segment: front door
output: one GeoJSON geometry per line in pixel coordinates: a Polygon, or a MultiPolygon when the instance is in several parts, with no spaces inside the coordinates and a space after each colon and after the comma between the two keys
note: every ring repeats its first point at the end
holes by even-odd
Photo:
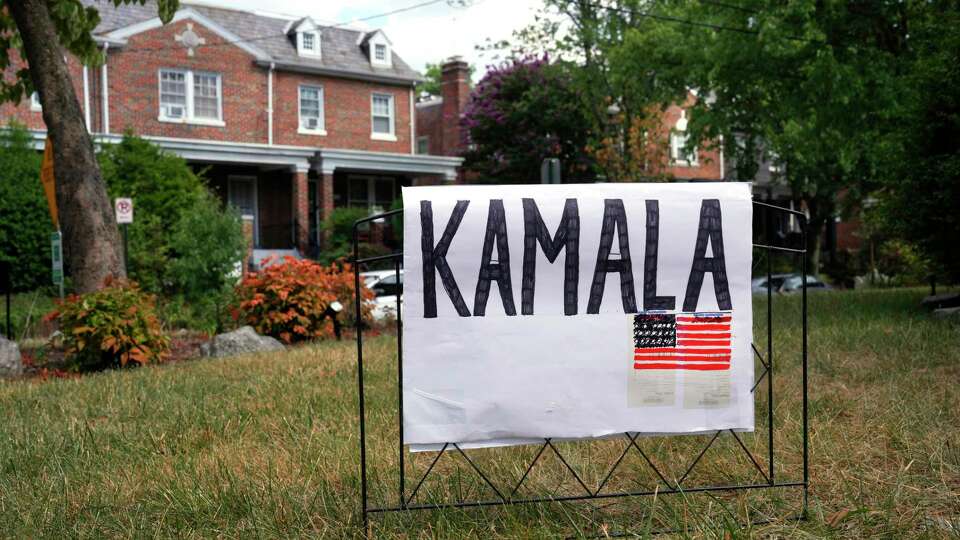
{"type": "Polygon", "coordinates": [[[252,216],[254,221],[253,231],[254,237],[254,246],[260,246],[259,235],[259,220],[257,204],[257,180],[255,176],[230,175],[228,178],[228,204],[234,207],[243,216],[252,216]]]}

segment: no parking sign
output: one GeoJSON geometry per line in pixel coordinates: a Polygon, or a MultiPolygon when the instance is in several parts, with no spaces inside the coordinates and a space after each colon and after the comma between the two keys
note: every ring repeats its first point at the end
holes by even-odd
{"type": "Polygon", "coordinates": [[[133,202],[131,198],[117,198],[115,201],[115,208],[116,220],[118,224],[129,224],[133,223],[133,202]]]}

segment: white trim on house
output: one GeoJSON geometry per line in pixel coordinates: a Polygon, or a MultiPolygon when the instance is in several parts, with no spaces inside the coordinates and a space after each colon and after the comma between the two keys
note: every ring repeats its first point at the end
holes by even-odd
{"type": "Polygon", "coordinates": [[[370,102],[371,132],[371,139],[377,140],[396,141],[396,109],[395,96],[391,93],[372,92],[370,102]],[[389,131],[385,132],[376,130],[376,118],[384,118],[384,115],[379,115],[375,114],[375,100],[378,98],[386,98],[388,102],[387,118],[389,123],[389,131]]]}
{"type": "Polygon", "coordinates": [[[272,146],[273,142],[273,91],[274,69],[274,64],[271,63],[268,70],[267,77],[267,88],[268,98],[267,109],[268,131],[267,144],[272,146]]]}
{"type": "Polygon", "coordinates": [[[321,148],[317,153],[320,163],[319,168],[323,174],[331,174],[337,169],[349,169],[359,171],[387,172],[441,175],[447,180],[455,180],[457,173],[457,168],[463,163],[463,158],[457,157],[360,151],[356,150],[321,148]]]}
{"type": "MultiPolygon", "coordinates": [[[[240,37],[226,29],[210,19],[191,8],[187,7],[176,12],[169,24],[188,19],[201,25],[259,60],[268,60],[271,58],[265,52],[251,45],[240,37]]],[[[112,43],[122,45],[126,44],[128,38],[135,35],[158,28],[164,25],[159,17],[150,19],[111,31],[99,37],[105,44],[112,43]]]]}
{"type": "MultiPolygon", "coordinates": [[[[407,154],[353,150],[280,145],[270,145],[259,143],[244,143],[152,136],[142,137],[185,159],[198,162],[243,164],[284,167],[294,170],[304,171],[313,168],[325,174],[332,174],[337,168],[371,172],[442,175],[448,180],[454,180],[463,161],[462,157],[407,154]]],[[[42,130],[30,130],[34,149],[43,150],[46,132],[42,130]]],[[[119,143],[123,138],[119,135],[94,135],[94,142],[99,145],[119,143]]]]}
{"type": "Polygon", "coordinates": [[[157,72],[158,105],[159,103],[158,121],[171,123],[200,125],[218,127],[225,127],[223,116],[223,86],[222,77],[220,73],[177,68],[159,68],[157,72]],[[217,118],[197,117],[195,110],[195,77],[200,76],[214,77],[216,81],[217,118]],[[163,73],[177,73],[183,75],[184,91],[184,110],[181,116],[168,115],[162,100],[163,73]]]}
{"type": "Polygon", "coordinates": [[[410,152],[413,154],[417,153],[416,150],[416,141],[415,118],[416,118],[414,102],[414,93],[413,88],[410,88],[408,97],[409,109],[408,113],[409,115],[409,122],[411,146],[410,152]]]}
{"type": "Polygon", "coordinates": [[[43,108],[40,99],[39,94],[36,90],[30,96],[30,110],[34,112],[42,112],[43,108]]]}
{"type": "Polygon", "coordinates": [[[88,132],[90,132],[91,128],[90,101],[90,93],[88,69],[86,65],[82,65],[82,72],[83,94],[84,105],[83,103],[85,125],[88,132]]]}
{"type": "Polygon", "coordinates": [[[110,44],[105,42],[103,45],[104,60],[101,69],[101,83],[102,105],[102,128],[104,134],[110,134],[109,109],[109,96],[108,69],[109,57],[108,52],[110,44]]]}
{"type": "Polygon", "coordinates": [[[328,135],[325,129],[325,98],[323,85],[317,84],[298,84],[298,133],[307,135],[324,136],[328,135]],[[302,109],[303,93],[304,89],[315,90],[318,92],[318,102],[319,114],[316,120],[318,124],[314,127],[305,126],[302,109]]]}

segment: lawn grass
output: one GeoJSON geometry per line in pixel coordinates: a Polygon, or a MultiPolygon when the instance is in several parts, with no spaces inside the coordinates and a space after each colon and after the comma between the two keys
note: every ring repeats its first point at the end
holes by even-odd
{"type": "MultiPolygon", "coordinates": [[[[36,291],[12,294],[9,317],[14,338],[18,341],[22,341],[26,339],[41,337],[46,326],[42,320],[45,315],[54,309],[55,301],[44,288],[36,291]]],[[[0,295],[0,335],[6,336],[6,323],[7,317],[5,296],[0,295]]]]}
{"type": "MultiPolygon", "coordinates": [[[[34,380],[0,383],[0,537],[353,537],[360,536],[355,344],[327,342],[279,355],[189,362],[45,382],[34,380]]],[[[681,528],[681,537],[956,537],[960,525],[960,325],[933,318],[918,308],[922,289],[810,295],[810,437],[811,481],[809,521],[789,519],[801,508],[798,490],[774,489],[746,494],[686,494],[580,503],[561,503],[376,516],[371,521],[375,537],[426,538],[540,538],[626,532],[642,535],[660,528],[681,528]],[[749,519],[774,519],[772,524],[741,526],[749,519]]],[[[775,445],[778,481],[801,479],[799,297],[778,297],[775,303],[775,445]]],[[[394,337],[372,338],[366,352],[371,505],[397,503],[394,337]]],[[[760,477],[729,435],[721,436],[683,485],[759,481],[760,477]]],[[[461,457],[445,456],[417,495],[420,502],[493,496],[461,457]]],[[[595,486],[624,449],[623,441],[557,444],[588,486],[595,486]]],[[[707,441],[706,437],[639,438],[641,447],[673,481],[707,441]]],[[[515,483],[538,447],[477,451],[470,454],[501,488],[515,483]]],[[[532,496],[560,489],[574,494],[580,487],[552,455],[533,470],[520,495],[532,496]]],[[[604,491],[654,488],[657,479],[632,451],[604,491]]],[[[766,382],[757,390],[757,433],[743,435],[744,443],[766,468],[766,382]]],[[[408,454],[408,494],[433,456],[408,454]]],[[[765,334],[764,301],[757,301],[757,342],[765,334]]]]}

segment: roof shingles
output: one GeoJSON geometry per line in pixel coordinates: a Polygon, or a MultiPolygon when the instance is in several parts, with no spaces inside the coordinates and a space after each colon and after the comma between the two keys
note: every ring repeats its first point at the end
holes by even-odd
{"type": "MultiPolygon", "coordinates": [[[[181,10],[190,9],[214,22],[255,48],[266,53],[279,69],[294,70],[319,70],[332,74],[339,74],[345,77],[380,78],[409,83],[421,80],[421,75],[404,62],[394,51],[392,55],[392,67],[373,67],[359,43],[359,38],[363,32],[334,26],[320,26],[321,40],[321,57],[305,57],[298,55],[295,41],[284,33],[291,21],[287,19],[231,9],[181,2],[181,10]]],[[[157,6],[152,0],[148,0],[145,5],[134,3],[115,7],[112,2],[101,0],[83,0],[84,4],[96,7],[100,13],[101,21],[93,33],[98,36],[157,17],[157,6]]]]}

